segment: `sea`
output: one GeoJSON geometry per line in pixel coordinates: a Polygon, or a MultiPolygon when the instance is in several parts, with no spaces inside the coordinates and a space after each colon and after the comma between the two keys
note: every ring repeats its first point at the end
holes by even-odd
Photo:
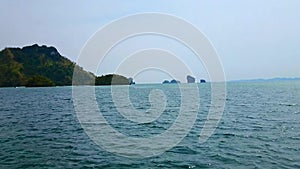
{"type": "MultiPolygon", "coordinates": [[[[191,99],[186,101],[192,103],[199,99],[199,106],[196,110],[196,118],[184,137],[174,145],[162,152],[145,157],[127,156],[107,148],[106,145],[113,145],[121,141],[116,138],[105,135],[97,135],[98,139],[102,139],[109,143],[103,146],[95,141],[96,137],[91,136],[82,125],[76,109],[79,103],[74,102],[74,87],[6,88],[0,88],[0,169],[18,168],[22,169],[31,168],[109,168],[113,169],[132,168],[243,168],[300,168],[300,81],[285,81],[281,82],[227,82],[226,87],[226,97],[224,111],[218,124],[210,137],[204,142],[199,142],[199,136],[207,119],[212,102],[211,83],[197,84],[200,99],[181,97],[180,85],[189,88],[188,84],[139,84],[128,86],[114,86],[119,91],[128,90],[131,108],[141,112],[133,115],[144,116],[153,104],[153,100],[149,99],[152,91],[160,91],[159,96],[164,102],[162,110],[156,109],[162,113],[155,119],[141,123],[128,119],[122,115],[114,102],[111,86],[101,86],[93,87],[95,100],[99,109],[99,113],[111,128],[129,138],[141,138],[150,140],[170,129],[180,115],[182,99],[191,99]]],[[[139,153],[154,150],[157,146],[149,147],[145,150],[138,147],[124,147],[132,150],[130,155],[135,152],[139,153]]],[[[154,145],[164,145],[172,140],[174,135],[170,137],[162,137],[159,144],[153,140],[154,145]]],[[[81,105],[81,107],[86,106],[85,112],[96,111],[87,105],[81,105]]],[[[88,127],[93,129],[105,124],[95,123],[88,127]]],[[[92,88],[87,85],[79,88],[92,88]]]]}

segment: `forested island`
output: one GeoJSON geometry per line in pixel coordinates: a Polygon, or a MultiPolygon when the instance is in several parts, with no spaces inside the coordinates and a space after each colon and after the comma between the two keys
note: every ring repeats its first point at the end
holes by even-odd
{"type": "Polygon", "coordinates": [[[120,75],[112,74],[101,76],[97,76],[90,72],[85,71],[84,69],[64,56],[61,56],[57,49],[53,47],[41,46],[34,44],[34,45],[21,48],[6,48],[0,52],[0,87],[16,87],[20,86],[33,87],[61,86],[80,85],[128,85],[132,83],[132,79],[120,75]],[[72,81],[73,77],[74,69],[76,72],[76,77],[80,77],[72,81]]]}

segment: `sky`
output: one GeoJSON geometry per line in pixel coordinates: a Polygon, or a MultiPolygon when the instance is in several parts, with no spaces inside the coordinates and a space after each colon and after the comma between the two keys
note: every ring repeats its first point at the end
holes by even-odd
{"type": "MultiPolygon", "coordinates": [[[[53,46],[57,48],[61,54],[76,62],[82,49],[91,37],[105,25],[124,16],[148,12],[153,12],[169,14],[183,19],[197,27],[209,40],[217,52],[227,80],[284,77],[300,77],[300,5],[300,0],[225,0],[154,0],[150,1],[132,0],[112,0],[108,1],[100,0],[89,1],[55,0],[29,0],[25,1],[17,0],[1,0],[0,13],[1,26],[0,31],[0,49],[7,47],[21,47],[34,44],[53,46]]],[[[114,51],[108,54],[105,64],[94,73],[101,74],[111,73],[117,64],[116,60],[122,60],[122,51],[126,49],[138,49],[133,44],[143,44],[139,48],[165,48],[169,49],[167,44],[173,44],[173,50],[177,50],[177,55],[181,55],[195,72],[196,79],[209,78],[204,65],[195,64],[190,53],[184,47],[180,47],[178,43],[162,37],[146,36],[129,40],[114,51]]],[[[167,77],[154,70],[150,70],[136,75],[137,82],[158,82],[167,77]],[[151,78],[141,78],[146,75],[151,78]]],[[[181,76],[180,81],[186,78],[181,76]]]]}

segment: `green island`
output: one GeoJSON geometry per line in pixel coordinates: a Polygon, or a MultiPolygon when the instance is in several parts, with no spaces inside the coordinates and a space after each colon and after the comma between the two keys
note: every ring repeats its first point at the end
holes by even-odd
{"type": "Polygon", "coordinates": [[[16,87],[20,86],[33,87],[65,86],[76,85],[128,85],[132,84],[132,79],[125,77],[121,75],[114,74],[110,74],[101,76],[97,76],[90,72],[86,71],[81,67],[67,58],[63,56],[62,57],[55,47],[40,46],[34,43],[34,45],[21,48],[6,48],[0,52],[0,87],[16,87]],[[76,77],[73,81],[73,72],[75,71],[76,77]]]}

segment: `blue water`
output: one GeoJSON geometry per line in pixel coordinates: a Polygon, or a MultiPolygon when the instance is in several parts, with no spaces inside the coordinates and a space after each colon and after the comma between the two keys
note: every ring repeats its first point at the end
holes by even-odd
{"type": "MultiPolygon", "coordinates": [[[[254,83],[228,83],[226,105],[222,118],[214,134],[203,144],[198,143],[199,135],[205,121],[210,105],[210,84],[199,84],[200,98],[200,106],[197,119],[189,134],[176,146],[160,155],[147,158],[138,159],[122,157],[106,151],[91,141],[80,125],[75,113],[72,96],[72,87],[34,88],[0,88],[0,168],[300,168],[300,82],[286,82],[254,83]]],[[[136,85],[130,88],[130,98],[134,107],[139,110],[147,110],[151,105],[148,100],[149,92],[154,89],[160,89],[166,94],[167,104],[165,111],[155,122],[143,124],[137,124],[123,117],[117,112],[110,95],[110,87],[96,87],[96,97],[105,118],[116,130],[130,137],[149,137],[161,133],[170,127],[178,115],[180,108],[180,92],[177,85],[136,85]]]]}

